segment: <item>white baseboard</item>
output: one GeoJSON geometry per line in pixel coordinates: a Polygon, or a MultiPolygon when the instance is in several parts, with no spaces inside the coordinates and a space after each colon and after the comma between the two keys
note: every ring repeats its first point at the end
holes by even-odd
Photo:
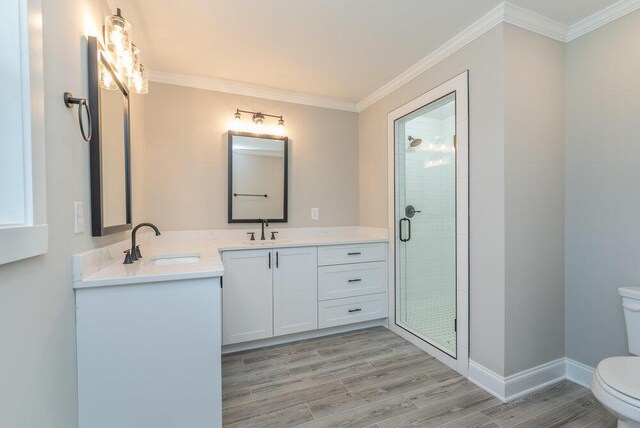
{"type": "Polygon", "coordinates": [[[469,380],[504,402],[509,402],[564,379],[568,379],[588,388],[590,384],[590,378],[593,374],[593,369],[580,363],[565,358],[561,358],[521,372],[505,377],[500,375],[473,361],[469,361],[469,380]]]}
{"type": "Polygon", "coordinates": [[[587,388],[590,388],[592,379],[595,372],[594,368],[574,360],[566,358],[566,378],[571,381],[587,388]]]}
{"type": "Polygon", "coordinates": [[[288,335],[254,341],[222,346],[222,355],[226,354],[250,350],[292,342],[322,337],[357,330],[379,326],[383,326],[388,327],[388,318],[374,320],[351,324],[335,327],[288,335]]]}
{"type": "Polygon", "coordinates": [[[469,362],[469,373],[468,377],[470,381],[491,394],[502,401],[506,403],[506,385],[505,378],[485,367],[471,360],[469,362]]]}

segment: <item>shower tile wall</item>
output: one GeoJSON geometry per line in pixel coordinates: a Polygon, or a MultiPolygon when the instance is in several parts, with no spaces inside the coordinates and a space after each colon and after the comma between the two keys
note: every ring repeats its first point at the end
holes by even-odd
{"type": "Polygon", "coordinates": [[[402,163],[399,170],[406,174],[406,179],[398,182],[402,183],[404,199],[401,209],[410,204],[422,212],[415,215],[412,220],[412,239],[404,257],[407,267],[420,275],[413,275],[409,283],[403,281],[407,288],[405,292],[408,300],[436,297],[446,293],[454,296],[455,288],[450,285],[455,282],[455,199],[452,194],[455,190],[455,154],[427,151],[425,146],[430,143],[453,145],[453,136],[455,132],[455,123],[451,120],[442,120],[424,117],[419,117],[407,123],[405,129],[404,148],[405,157],[400,157],[402,163]],[[423,143],[416,148],[409,147],[408,136],[422,139],[423,143]]]}

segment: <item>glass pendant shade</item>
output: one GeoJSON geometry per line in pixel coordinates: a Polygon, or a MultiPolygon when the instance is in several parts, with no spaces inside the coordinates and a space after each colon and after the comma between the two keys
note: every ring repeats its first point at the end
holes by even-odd
{"type": "Polygon", "coordinates": [[[118,56],[116,60],[118,69],[120,75],[125,77],[130,76],[134,73],[134,66],[135,62],[133,52],[130,50],[126,50],[119,56],[118,56]]]}
{"type": "Polygon", "coordinates": [[[137,94],[148,94],[148,77],[145,70],[143,65],[141,63],[138,68],[129,76],[129,82],[128,86],[131,91],[137,94]]]}
{"type": "Polygon", "coordinates": [[[120,9],[117,9],[117,14],[108,16],[105,19],[104,38],[106,48],[110,53],[113,59],[117,60],[131,52],[132,48],[131,25],[122,17],[120,9]]]}
{"type": "Polygon", "coordinates": [[[98,66],[99,70],[100,87],[107,90],[117,90],[118,88],[117,84],[111,73],[109,69],[102,64],[100,61],[98,66]]]}

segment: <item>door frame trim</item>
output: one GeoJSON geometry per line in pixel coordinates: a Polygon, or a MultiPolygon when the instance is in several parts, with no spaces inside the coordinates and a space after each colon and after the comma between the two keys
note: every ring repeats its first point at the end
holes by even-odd
{"type": "Polygon", "coordinates": [[[388,163],[387,167],[388,187],[388,225],[389,233],[388,258],[390,265],[388,272],[389,295],[389,329],[425,351],[464,376],[468,376],[469,364],[469,182],[469,71],[467,70],[396,109],[388,114],[388,163]],[[456,358],[454,358],[396,324],[395,300],[396,284],[400,273],[396,271],[396,240],[398,232],[395,209],[396,199],[395,180],[396,176],[395,131],[395,121],[400,118],[452,92],[456,92],[456,132],[457,136],[456,159],[456,269],[457,287],[456,291],[457,323],[456,358]]]}

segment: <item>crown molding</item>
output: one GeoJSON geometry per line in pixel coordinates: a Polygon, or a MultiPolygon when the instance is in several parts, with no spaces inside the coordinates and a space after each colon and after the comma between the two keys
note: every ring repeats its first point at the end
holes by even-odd
{"type": "Polygon", "coordinates": [[[538,13],[529,10],[505,1],[504,17],[503,22],[511,24],[538,34],[563,42],[567,42],[567,35],[569,30],[569,26],[538,13]]]}
{"type": "Polygon", "coordinates": [[[358,103],[358,111],[362,111],[434,66],[488,31],[492,28],[502,23],[508,23],[561,42],[569,42],[634,11],[640,9],[640,0],[622,0],[570,26],[554,20],[540,14],[505,1],[438,49],[358,103]]]}
{"type": "Polygon", "coordinates": [[[434,66],[496,26],[505,22],[562,42],[566,41],[568,26],[539,14],[507,2],[504,2],[498,6],[429,55],[358,103],[358,110],[362,111],[376,102],[434,66]]]}
{"type": "Polygon", "coordinates": [[[570,26],[567,35],[567,41],[572,41],[584,35],[639,9],[640,9],[640,0],[622,0],[570,26]]]}
{"type": "Polygon", "coordinates": [[[352,112],[358,112],[356,104],[339,100],[296,92],[271,88],[227,80],[189,75],[169,73],[159,71],[149,70],[149,80],[155,82],[220,92],[273,100],[292,103],[352,112]]]}
{"type": "MultiPolygon", "coordinates": [[[[505,22],[561,42],[569,42],[639,9],[640,9],[640,0],[622,0],[570,26],[506,1],[502,3],[417,63],[409,68],[358,103],[354,103],[313,95],[221,79],[153,71],[149,71],[149,80],[156,82],[273,100],[360,113],[367,108],[436,65],[498,25],[505,22]]],[[[107,4],[113,9],[114,0],[106,0],[107,4]]]]}
{"type": "Polygon", "coordinates": [[[505,7],[504,3],[502,3],[463,31],[414,65],[392,80],[358,103],[358,111],[362,111],[418,76],[436,65],[454,53],[496,26],[503,22],[505,7]]]}

